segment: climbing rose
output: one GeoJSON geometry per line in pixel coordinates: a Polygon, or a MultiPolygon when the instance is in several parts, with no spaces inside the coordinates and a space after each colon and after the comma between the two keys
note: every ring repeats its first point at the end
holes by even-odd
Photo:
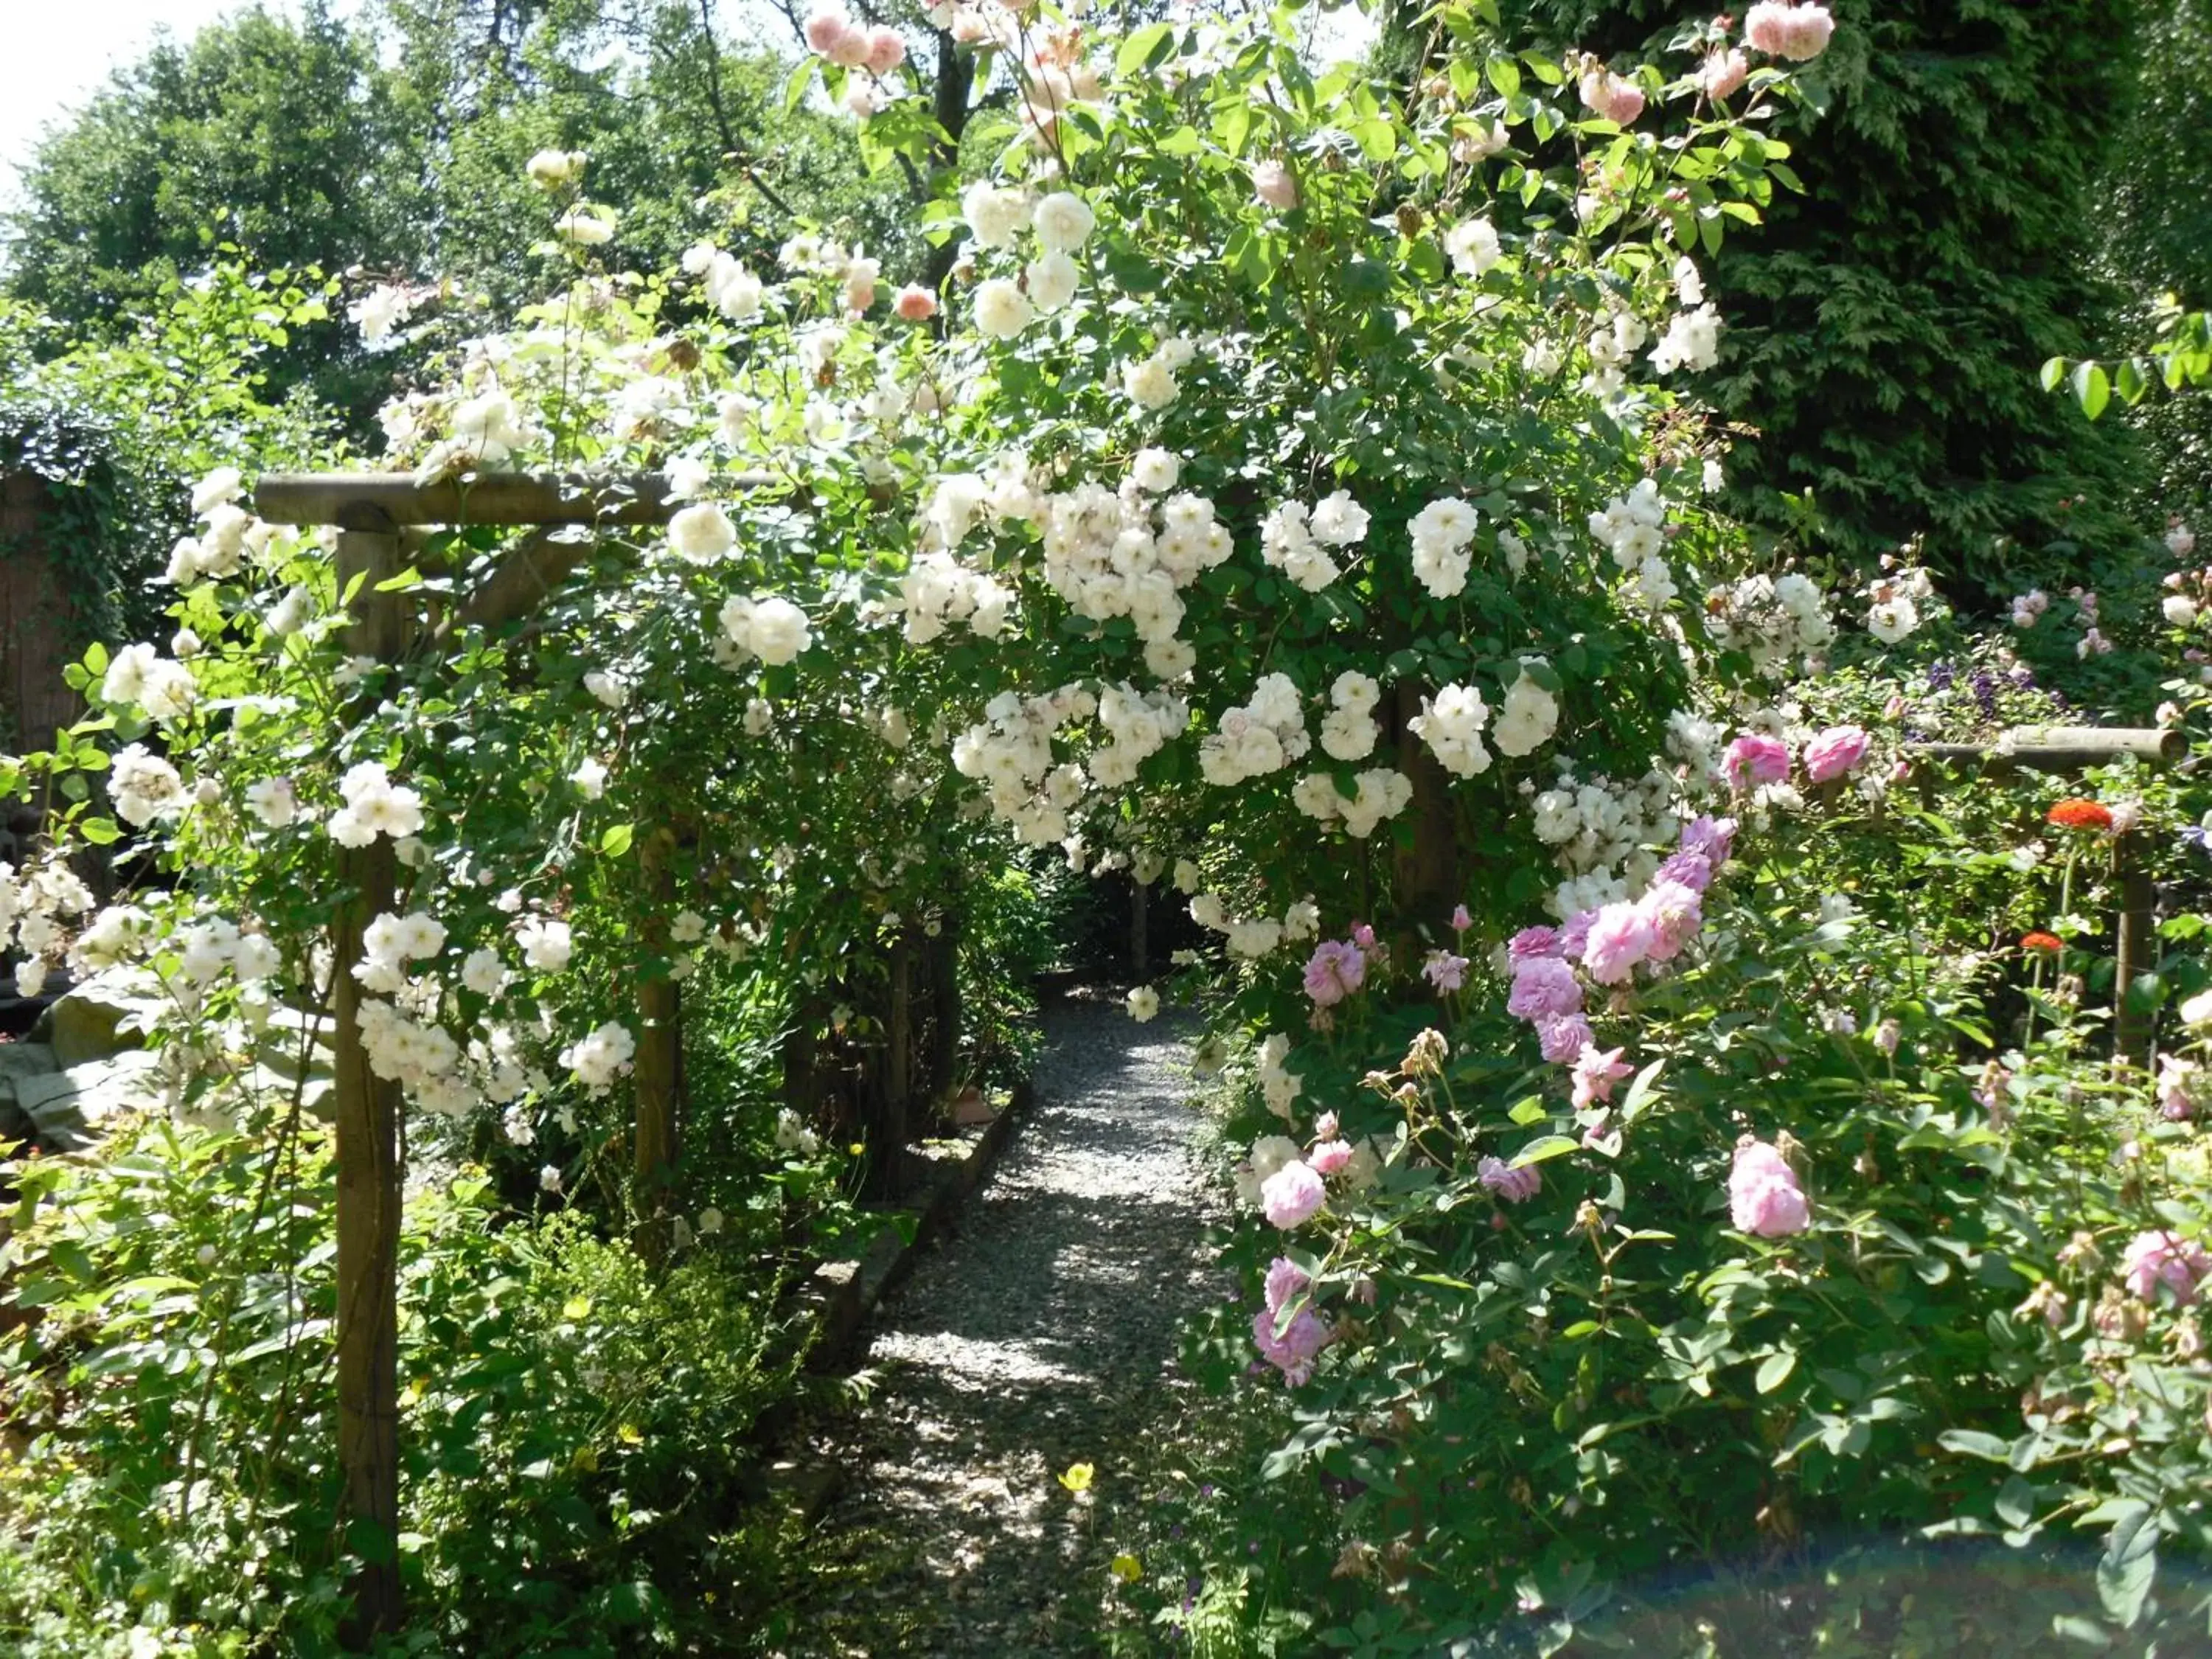
{"type": "Polygon", "coordinates": [[[1717,100],[1729,97],[1744,85],[1749,72],[1749,61],[1741,50],[1730,49],[1724,52],[1717,50],[1709,54],[1694,77],[1698,87],[1707,98],[1717,100]]]}
{"type": "Polygon", "coordinates": [[[1533,958],[1517,966],[1509,995],[1508,1012],[1514,1017],[1529,1020],[1579,1013],[1583,1005],[1583,991],[1571,969],[1565,962],[1552,957],[1533,958]]]}
{"type": "Polygon", "coordinates": [[[1160,1004],[1158,992],[1151,986],[1140,986],[1131,990],[1127,996],[1127,1008],[1131,1018],[1138,1023],[1147,1023],[1158,1013],[1160,1004]]]}
{"type": "Polygon", "coordinates": [[[1729,859],[1737,823],[1733,817],[1702,815],[1684,827],[1679,841],[1682,852],[1695,854],[1708,860],[1712,870],[1717,872],[1729,859]]]}
{"type": "Polygon", "coordinates": [[[1602,67],[1594,67],[1582,75],[1578,88],[1582,101],[1597,115],[1624,127],[1632,123],[1641,115],[1646,102],[1644,93],[1633,82],[1602,67]]]}
{"type": "Polygon", "coordinates": [[[1312,1149],[1308,1160],[1311,1167],[1322,1176],[1328,1176],[1340,1174],[1351,1161],[1354,1149],[1352,1143],[1340,1139],[1322,1141],[1312,1149]]]}
{"type": "Polygon", "coordinates": [[[1287,1385],[1297,1386],[1310,1379],[1317,1354],[1333,1340],[1334,1331],[1309,1309],[1298,1311],[1279,1337],[1275,1331],[1277,1312],[1263,1308],[1254,1316],[1254,1340],[1264,1359],[1281,1370],[1287,1385]]]}
{"type": "Polygon", "coordinates": [[[1738,1230],[1763,1237],[1776,1237],[1801,1231],[1809,1225],[1809,1207],[1793,1170],[1773,1146],[1747,1137],[1737,1146],[1729,1184],[1733,1224],[1738,1230]]]}
{"type": "Polygon", "coordinates": [[[1534,959],[1559,957],[1561,953],[1559,935],[1557,930],[1547,926],[1534,926],[1519,930],[1508,942],[1509,958],[1516,965],[1534,959]]]}
{"type": "Polygon", "coordinates": [[[2212,1272],[2212,1255],[2197,1243],[2180,1239],[2169,1231],[2155,1231],[2139,1233],[2130,1243],[2122,1261],[2121,1273],[2131,1293],[2146,1301],[2153,1299],[2159,1285],[2170,1287],[2178,1304],[2186,1306],[2194,1301],[2202,1281],[2212,1272]]]}
{"type": "Polygon", "coordinates": [[[1658,929],[1638,905],[1622,901],[1602,907],[1589,928],[1581,960],[1593,979],[1600,984],[1613,985],[1626,981],[1636,965],[1647,958],[1659,938],[1658,929]]]}
{"type": "Polygon", "coordinates": [[[928,289],[910,284],[900,290],[895,300],[893,309],[897,318],[908,322],[925,322],[935,315],[939,307],[935,295],[928,289]]]}
{"type": "Polygon", "coordinates": [[[1695,935],[1702,926],[1702,900],[1698,890],[1662,877],[1655,878],[1636,906],[1652,927],[1653,935],[1647,958],[1657,962],[1672,960],[1695,935]]]}
{"type": "Polygon", "coordinates": [[[1279,1256],[1273,1259],[1266,1276],[1264,1291],[1266,1304],[1271,1313],[1277,1313],[1310,1283],[1310,1276],[1287,1258],[1279,1256]]]}
{"type": "Polygon", "coordinates": [[[1308,995],[1318,1006],[1329,1007],[1341,1001],[1346,995],[1359,989],[1364,981],[1366,963],[1358,947],[1348,941],[1328,940],[1318,945],[1304,968],[1304,984],[1308,995]]]}
{"type": "Polygon", "coordinates": [[[1781,782],[1788,777],[1790,762],[1787,747],[1781,741],[1761,734],[1744,733],[1734,739],[1723,752],[1721,769],[1732,786],[1740,790],[1753,785],[1781,782]]]}
{"type": "Polygon", "coordinates": [[[1303,1161],[1294,1158],[1266,1179],[1261,1187],[1262,1208],[1267,1220],[1281,1230],[1297,1227],[1321,1209],[1327,1197],[1322,1176],[1303,1161]]]}
{"type": "Polygon", "coordinates": [[[1745,20],[1745,39],[1757,51],[1796,61],[1808,61],[1819,56],[1828,46],[1834,27],[1832,16],[1824,3],[1793,3],[1793,0],[1762,0],[1750,8],[1745,20]]]}
{"type": "Polygon", "coordinates": [[[1857,726],[1844,726],[1824,730],[1808,743],[1802,754],[1808,776],[1813,783],[1820,785],[1850,772],[1860,764],[1869,750],[1869,734],[1857,726]]]}

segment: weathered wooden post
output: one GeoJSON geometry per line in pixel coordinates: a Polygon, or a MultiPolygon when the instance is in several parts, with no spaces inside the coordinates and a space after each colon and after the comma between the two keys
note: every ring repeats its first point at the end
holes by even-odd
{"type": "MultiPolygon", "coordinates": [[[[637,990],[641,1028],[635,1064],[634,1200],[639,1217],[641,1249],[656,1264],[665,1255],[669,1228],[666,1211],[677,1161],[681,1063],[680,987],[665,969],[643,976],[637,990]]],[[[647,952],[665,960],[671,952],[669,912],[674,902],[674,835],[662,826],[647,832],[638,843],[643,885],[650,910],[640,930],[647,952]]]]}
{"type": "MultiPolygon", "coordinates": [[[[352,974],[368,922],[394,905],[398,860],[392,840],[380,837],[367,847],[339,850],[343,896],[333,928],[336,1200],[338,1446],[348,1541],[362,1563],[350,1589],[353,1604],[343,1639],[360,1649],[400,1628],[404,1610],[398,1556],[399,1527],[397,1375],[397,1277],[401,1198],[398,1135],[400,1087],[373,1075],[361,1036],[362,992],[352,974]]],[[[398,660],[406,644],[402,595],[377,589],[400,569],[401,544],[386,515],[371,507],[344,511],[335,564],[340,597],[352,590],[348,650],[385,664],[398,660]]]]}

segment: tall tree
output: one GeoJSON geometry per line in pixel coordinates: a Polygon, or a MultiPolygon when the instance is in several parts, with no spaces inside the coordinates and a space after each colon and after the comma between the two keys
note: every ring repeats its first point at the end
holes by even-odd
{"type": "MultiPolygon", "coordinates": [[[[1813,492],[1837,549],[1861,561],[1923,532],[1930,560],[1996,589],[2010,580],[2022,550],[2124,538],[2112,497],[2128,447],[2124,433],[2089,427],[2036,380],[2046,356],[2080,354],[2119,301],[2096,270],[2091,206],[2099,164],[2130,88],[2136,0],[1829,0],[1838,23],[1834,45],[1808,76],[1815,108],[1787,125],[1805,193],[1778,196],[1765,228],[1729,236],[1708,281],[1729,324],[1723,361],[1708,389],[1730,414],[1760,431],[1731,467],[1741,510],[1785,523],[1775,491],[1813,492]]],[[[1711,0],[1501,0],[1508,19],[1529,21],[1556,44],[1612,54],[1662,46],[1684,25],[1711,18],[1711,0]]]]}

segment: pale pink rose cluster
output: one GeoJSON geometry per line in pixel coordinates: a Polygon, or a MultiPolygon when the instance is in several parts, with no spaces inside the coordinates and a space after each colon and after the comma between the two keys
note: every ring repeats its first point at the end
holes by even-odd
{"type": "Polygon", "coordinates": [[[1261,1187],[1262,1211],[1269,1223],[1285,1231],[1299,1225],[1319,1212],[1327,1200],[1322,1174],[1303,1159],[1292,1159],[1268,1176],[1261,1187]]]}
{"type": "Polygon", "coordinates": [[[1809,781],[1820,785],[1849,774],[1863,763],[1870,745],[1869,734],[1854,724],[1826,729],[1807,743],[1802,757],[1809,781]]]}
{"type": "Polygon", "coordinates": [[[810,14],[802,29],[810,48],[830,63],[846,68],[863,69],[878,76],[886,76],[903,63],[907,51],[903,39],[895,29],[882,26],[871,27],[853,19],[840,7],[827,4],[810,14]]]}
{"type": "Polygon", "coordinates": [[[2171,1291],[2177,1304],[2185,1306],[2193,1303],[2204,1279],[2212,1273],[2212,1255],[2195,1241],[2181,1239],[2168,1231],[2150,1231],[2137,1234],[2124,1254],[2120,1274],[2132,1294],[2146,1301],[2154,1299],[2161,1285],[2171,1291]]]}
{"type": "Polygon", "coordinates": [[[1334,1331],[1310,1307],[1301,1309],[1278,1331],[1283,1310],[1311,1283],[1309,1276],[1286,1258],[1277,1257],[1266,1275],[1263,1308],[1254,1316],[1254,1340],[1264,1360],[1280,1370],[1288,1386],[1298,1386],[1310,1379],[1318,1354],[1334,1340],[1334,1331]]]}
{"type": "Polygon", "coordinates": [[[1333,1007],[1362,988],[1366,974],[1366,956],[1354,940],[1324,940],[1316,947],[1305,966],[1303,982],[1307,994],[1318,1008],[1333,1007]]]}
{"type": "Polygon", "coordinates": [[[1598,116],[1624,127],[1632,124],[1642,114],[1646,102],[1645,93],[1632,81],[1593,61],[1579,78],[1578,89],[1582,102],[1598,116]]]}
{"type": "Polygon", "coordinates": [[[1809,1205],[1794,1171],[1775,1146],[1747,1135],[1738,1143],[1729,1183],[1733,1224],[1740,1231],[1770,1239],[1804,1231],[1810,1224],[1809,1205]]]}
{"type": "Polygon", "coordinates": [[[1751,7],[1745,18],[1745,40],[1756,51],[1802,63],[1818,57],[1826,49],[1833,34],[1834,21],[1826,6],[1810,0],[1762,0],[1751,7]]]}

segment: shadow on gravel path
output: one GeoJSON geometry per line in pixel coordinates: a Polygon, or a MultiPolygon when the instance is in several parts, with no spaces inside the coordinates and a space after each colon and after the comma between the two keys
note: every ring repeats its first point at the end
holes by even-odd
{"type": "Polygon", "coordinates": [[[808,1610],[808,1633],[787,1651],[812,1658],[1092,1654],[1111,1551],[1055,1477],[1074,1462],[1094,1463],[1102,1488],[1185,1388],[1175,1368],[1178,1321],[1223,1287],[1202,1260],[1211,1199],[1191,1148],[1200,1121],[1187,1065],[1188,1028],[1168,1018],[1139,1026],[1105,993],[1078,994],[1048,1011],[1035,1107],[949,1238],[874,1318],[865,1364],[883,1372],[882,1391],[824,1437],[853,1479],[822,1522],[814,1548],[847,1568],[837,1590],[808,1610]]]}

